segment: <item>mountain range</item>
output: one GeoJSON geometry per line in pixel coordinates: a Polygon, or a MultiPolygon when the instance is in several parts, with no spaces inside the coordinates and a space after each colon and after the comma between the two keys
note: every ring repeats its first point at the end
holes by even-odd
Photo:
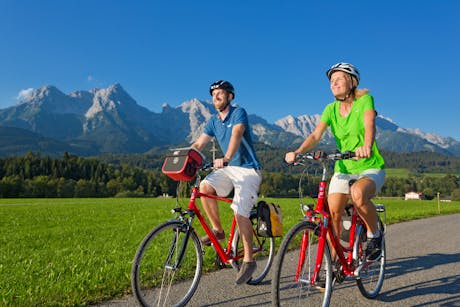
{"type": "MultiPolygon", "coordinates": [[[[178,144],[191,143],[203,130],[205,122],[216,112],[211,102],[194,99],[184,102],[175,108],[163,103],[161,113],[155,113],[140,105],[126,92],[120,84],[114,84],[105,89],[94,89],[90,91],[77,91],[66,95],[54,86],[45,86],[35,90],[16,105],[0,110],[0,156],[20,155],[30,151],[57,156],[67,152],[83,156],[91,156],[106,153],[143,153],[159,146],[173,146],[178,144]]],[[[391,119],[380,116],[376,120],[377,130],[376,138],[380,148],[391,151],[402,152],[431,151],[453,156],[460,156],[460,142],[452,138],[424,132],[417,129],[406,129],[398,126],[391,119]]],[[[250,114],[248,119],[252,125],[252,132],[256,141],[277,147],[294,148],[313,130],[321,115],[286,116],[271,124],[258,115],[250,114]]],[[[323,137],[321,146],[334,147],[334,141],[329,131],[323,137]]]]}

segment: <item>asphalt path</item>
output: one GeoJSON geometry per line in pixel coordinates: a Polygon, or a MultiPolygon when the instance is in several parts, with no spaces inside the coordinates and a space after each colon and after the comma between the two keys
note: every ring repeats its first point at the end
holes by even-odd
{"type": "MultiPolygon", "coordinates": [[[[387,255],[387,261],[385,279],[382,289],[378,297],[373,300],[368,300],[361,295],[355,281],[346,281],[335,286],[330,306],[460,306],[460,214],[439,216],[395,224],[388,226],[386,235],[387,255]]],[[[254,286],[247,285],[237,286],[233,283],[237,273],[232,269],[224,269],[219,271],[203,275],[197,291],[188,306],[271,306],[271,272],[261,284],[254,286]]],[[[106,307],[137,306],[134,297],[130,296],[96,305],[106,307]]]]}

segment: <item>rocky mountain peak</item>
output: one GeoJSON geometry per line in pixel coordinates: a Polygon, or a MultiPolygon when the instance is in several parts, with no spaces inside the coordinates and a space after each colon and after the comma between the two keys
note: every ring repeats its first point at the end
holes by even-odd
{"type": "Polygon", "coordinates": [[[120,84],[116,83],[116,84],[110,86],[106,89],[96,89],[93,91],[94,95],[91,107],[87,111],[85,115],[86,118],[90,118],[95,116],[98,112],[106,111],[110,112],[119,108],[130,109],[128,108],[138,107],[136,102],[123,88],[120,84]]]}
{"type": "Polygon", "coordinates": [[[54,86],[50,85],[45,85],[47,86],[42,86],[41,88],[33,90],[33,92],[22,100],[22,103],[30,103],[28,104],[41,103],[39,104],[49,103],[54,100],[57,100],[66,95],[63,93],[58,89],[54,86]]]}
{"type": "MultiPolygon", "coordinates": [[[[125,90],[120,84],[116,83],[104,89],[95,88],[89,91],[77,91],[66,95],[50,84],[35,90],[25,90],[22,102],[17,105],[0,111],[0,125],[25,129],[64,142],[82,142],[91,148],[91,152],[142,152],[154,146],[178,144],[195,140],[202,131],[205,124],[216,111],[211,102],[195,98],[184,102],[175,108],[166,103],[162,104],[163,110],[159,115],[138,104],[125,90]]],[[[378,144],[383,149],[397,151],[436,151],[460,156],[460,142],[450,138],[444,138],[435,134],[423,132],[417,129],[405,129],[400,127],[391,120],[379,115],[376,121],[378,144]]],[[[320,115],[302,115],[297,117],[290,115],[278,120],[273,124],[252,113],[248,118],[251,123],[254,140],[275,146],[292,147],[302,142],[314,129],[320,119],[320,115]]],[[[322,139],[322,145],[336,146],[328,128],[322,139]]]]}
{"type": "Polygon", "coordinates": [[[197,138],[200,135],[204,128],[205,122],[212,116],[213,108],[210,103],[201,101],[196,98],[184,102],[178,107],[183,113],[188,114],[190,125],[191,130],[188,139],[193,140],[197,138]]]}
{"type": "Polygon", "coordinates": [[[275,124],[284,130],[299,136],[305,136],[309,134],[314,128],[319,121],[321,116],[317,114],[313,115],[301,115],[296,118],[291,115],[289,115],[281,119],[276,121],[275,124]]]}

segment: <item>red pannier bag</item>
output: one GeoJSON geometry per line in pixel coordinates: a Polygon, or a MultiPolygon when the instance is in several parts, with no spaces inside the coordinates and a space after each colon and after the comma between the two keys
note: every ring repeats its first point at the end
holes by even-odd
{"type": "Polygon", "coordinates": [[[176,181],[191,181],[196,175],[196,173],[201,164],[204,159],[204,157],[199,150],[190,147],[184,148],[172,149],[170,153],[167,154],[162,167],[162,172],[166,175],[172,179],[176,181]]]}

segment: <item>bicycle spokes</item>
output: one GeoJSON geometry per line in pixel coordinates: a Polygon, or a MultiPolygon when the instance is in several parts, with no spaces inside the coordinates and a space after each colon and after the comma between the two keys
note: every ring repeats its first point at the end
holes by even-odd
{"type": "Polygon", "coordinates": [[[275,303],[282,306],[287,305],[327,305],[330,299],[332,288],[332,267],[329,249],[325,246],[324,253],[320,266],[316,268],[316,261],[318,253],[318,246],[313,223],[301,222],[293,227],[284,238],[278,252],[278,257],[274,269],[273,291],[275,303]]]}

